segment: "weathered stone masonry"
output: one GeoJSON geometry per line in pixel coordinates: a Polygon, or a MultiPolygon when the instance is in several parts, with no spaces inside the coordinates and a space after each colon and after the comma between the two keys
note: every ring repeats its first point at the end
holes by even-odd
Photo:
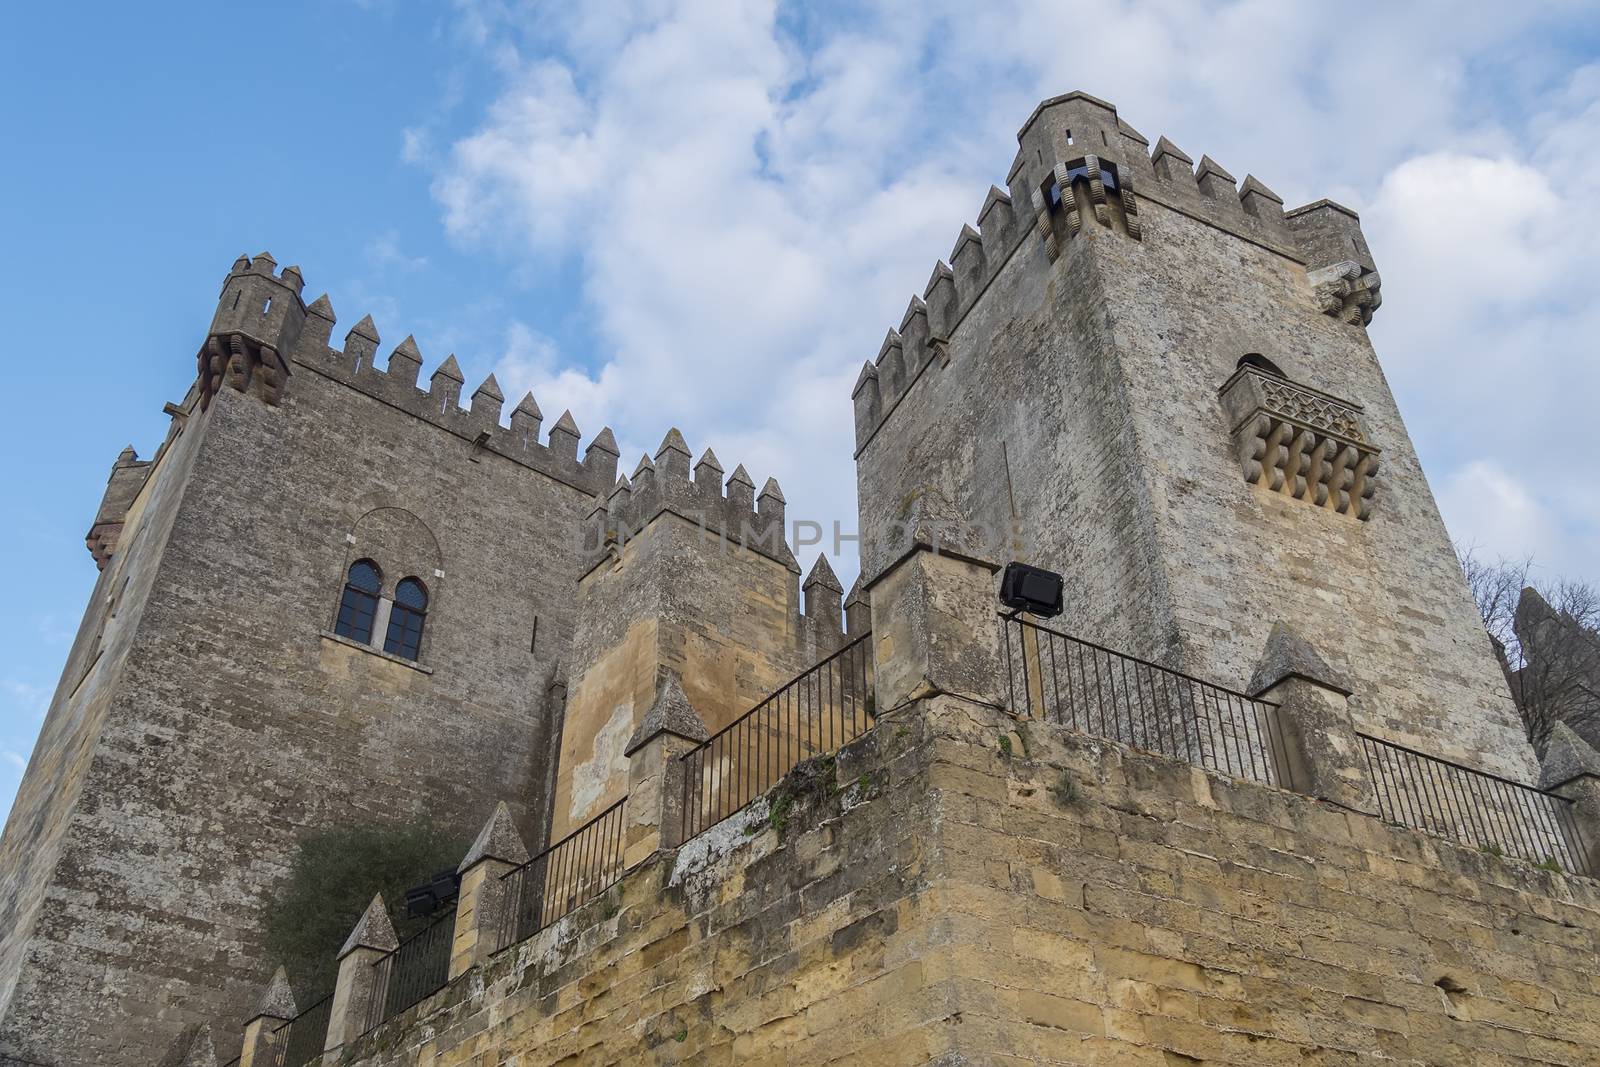
{"type": "MultiPolygon", "coordinates": [[[[378,331],[366,317],[330,348],[334,314],[328,297],[302,303],[300,273],[263,255],[239,260],[227,276],[188,397],[170,408],[172,433],[152,461],[120,455],[87,542],[103,571],[0,845],[0,1055],[54,1064],[155,1062],[186,1025],[215,1021],[224,1032],[246,1016],[260,988],[260,915],[281,883],[298,837],[318,827],[427,818],[469,837],[486,807],[503,798],[536,848],[550,829],[581,576],[593,569],[589,520],[616,482],[617,446],[605,429],[579,454],[580,433],[569,413],[548,428],[530,395],[501,423],[503,399],[492,376],[460,407],[462,376],[451,356],[418,388],[421,353],[408,337],[377,367],[378,331]],[[402,577],[416,576],[430,594],[422,647],[411,662],[332,632],[346,569],[363,557],[381,566],[386,599],[402,577]]],[[[790,557],[764,580],[771,665],[690,676],[704,707],[732,706],[834,638],[799,614],[798,570],[790,557]]],[[[683,570],[635,574],[626,557],[618,564],[631,606],[596,605],[621,625],[722,633],[726,651],[729,604],[708,599],[709,616],[679,592],[650,590],[683,570]]],[[[679,666],[670,649],[650,649],[610,675],[622,688],[654,687],[661,665],[679,666]]],[[[640,523],[623,553],[660,540],[658,520],[640,523]]],[[[751,585],[733,570],[721,579],[732,594],[751,585]]],[[[773,481],[762,495],[763,513],[783,496],[773,481]]],[[[594,731],[581,703],[573,737],[594,731]]],[[[592,642],[577,646],[582,657],[605,651],[592,642]]],[[[717,578],[715,553],[700,573],[717,578]]]]}
{"type": "Polygon", "coordinates": [[[1586,1064],[1600,1036],[1600,896],[1593,882],[1540,871],[1383,824],[1304,797],[1203,772],[944,695],[913,704],[818,768],[804,767],[778,790],[800,796],[778,829],[762,803],[679,850],[657,853],[604,898],[457,979],[443,991],[343,1050],[340,1063],[371,1065],[690,1063],[1057,1064],[1586,1064]]]}
{"type": "Polygon", "coordinates": [[[246,1067],[293,1000],[261,950],[261,923],[299,837],[318,827],[426,816],[467,836],[493,814],[464,863],[446,987],[368,1034],[365,1009],[394,930],[376,901],[342,952],[324,1062],[407,1065],[578,1063],[1588,1063],[1600,1038],[1597,883],[1381,824],[1398,785],[1375,779],[1359,733],[1551,789],[1591,836],[1561,853],[1569,870],[1600,870],[1600,756],[1569,730],[1538,767],[1454,560],[1442,522],[1364,328],[1381,302],[1381,280],[1354,213],[1324,200],[1290,211],[1262,182],[1141,136],[1105,102],[1078,92],[1043,102],[1020,131],[1017,159],[862,372],[854,391],[862,568],[848,599],[824,560],[804,580],[782,536],[787,504],[779,487],[692,451],[676,429],[625,478],[609,429],[586,444],[569,412],[549,426],[531,394],[510,412],[492,375],[470,394],[452,356],[419,385],[423,356],[409,337],[378,368],[378,330],[364,317],[333,348],[330,299],[303,302],[300,270],[242,256],[227,276],[188,391],[156,456],[119,455],[85,542],[102,571],[0,845],[0,1064],[214,1064],[245,1038],[246,1067]],[[1064,573],[1069,631],[1259,700],[1278,724],[1291,794],[1014,717],[998,646],[994,572],[1012,558],[1064,573]],[[852,638],[873,651],[869,735],[802,767],[765,800],[678,847],[689,774],[680,754],[852,638]],[[498,953],[498,876],[624,796],[621,882],[526,941],[498,953]],[[334,631],[342,584],[358,559],[377,565],[380,619],[412,577],[428,591],[426,625],[414,660],[334,631]]]}

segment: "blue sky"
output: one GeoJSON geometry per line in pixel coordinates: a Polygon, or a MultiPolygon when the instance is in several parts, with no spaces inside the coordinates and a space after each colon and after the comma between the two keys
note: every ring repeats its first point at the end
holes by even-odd
{"type": "Polygon", "coordinates": [[[82,542],[114,455],[128,442],[147,456],[163,434],[162,402],[182,397],[221,277],[237,254],[265,250],[304,269],[309,296],[329,291],[343,331],[370,311],[388,349],[415,332],[429,368],[454,351],[472,387],[493,369],[512,402],[530,387],[550,419],[570,405],[587,438],[609,421],[623,443],[625,470],[673,424],[699,449],[782,480],[793,514],[853,518],[849,391],[858,368],[1011,163],[1015,130],[1039,98],[1078,87],[1112,100],[1135,128],[1265,181],[1293,205],[1327,195],[1359,209],[1384,278],[1385,304],[1371,330],[1454,535],[1494,553],[1533,554],[1548,573],[1600,578],[1600,477],[1592,461],[1600,253],[1600,19],[1589,2],[1422,2],[1343,12],[1280,0],[1051,0],[785,5],[727,0],[614,4],[324,3],[27,6],[12,13],[1,45],[0,294],[12,412],[4,423],[10,607],[0,625],[0,812],[9,804],[96,572],[82,542]]]}

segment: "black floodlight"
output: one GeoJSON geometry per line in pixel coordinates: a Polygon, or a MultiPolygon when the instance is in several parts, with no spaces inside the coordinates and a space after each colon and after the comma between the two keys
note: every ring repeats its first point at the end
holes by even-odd
{"type": "Polygon", "coordinates": [[[409,917],[421,917],[433,914],[444,904],[457,896],[459,891],[459,877],[455,871],[446,869],[437,873],[427,882],[407,890],[405,896],[406,912],[409,917]]]}
{"type": "Polygon", "coordinates": [[[457,896],[459,891],[460,877],[454,869],[446,869],[434,875],[431,885],[435,898],[442,902],[453,899],[457,896]]]}
{"type": "Polygon", "coordinates": [[[410,917],[423,917],[431,914],[436,910],[437,902],[433,893],[431,883],[407,889],[405,896],[406,914],[410,917]]]}
{"type": "Polygon", "coordinates": [[[1019,612],[1026,612],[1041,617],[1054,617],[1063,611],[1063,577],[1059,574],[1018,562],[1011,562],[1005,567],[1000,587],[999,598],[1004,605],[1019,612]]]}

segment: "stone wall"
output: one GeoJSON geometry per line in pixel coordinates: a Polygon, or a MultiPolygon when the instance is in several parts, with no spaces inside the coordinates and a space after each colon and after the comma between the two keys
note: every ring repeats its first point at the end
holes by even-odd
{"type": "Polygon", "coordinates": [[[1007,193],[992,189],[980,214],[981,233],[964,226],[947,269],[942,263],[856,386],[857,464],[864,578],[869,582],[895,559],[897,524],[943,514],[982,528],[991,560],[1019,559],[1065,573],[1067,630],[1240,689],[1249,678],[1278,619],[1314,635],[1321,652],[1351,681],[1356,726],[1414,747],[1526,781],[1537,769],[1513,704],[1454,558],[1449,539],[1363,324],[1376,304],[1377,277],[1355,216],[1323,201],[1288,214],[1261,183],[1247,178],[1243,191],[1208,158],[1197,168],[1164,139],[1153,149],[1108,104],[1076,94],[1043,103],[1022,130],[1007,193]],[[1382,453],[1368,519],[1314,502],[1246,480],[1232,419],[1218,396],[1243,357],[1253,352],[1277,364],[1290,379],[1361,406],[1364,432],[1382,453]],[[1121,187],[1096,189],[1080,175],[1054,207],[1043,194],[1065,167],[1091,156],[1121,187]]]}
{"type": "Polygon", "coordinates": [[[368,1065],[616,1063],[1130,1064],[1587,1063],[1600,1036],[1600,991],[1591,972],[1600,940],[1600,891],[1593,882],[1520,866],[1285,792],[1206,773],[941,695],[909,706],[828,762],[804,767],[764,802],[679,849],[642,863],[605,897],[463,975],[444,990],[342,1050],[340,1063],[368,1065]]]}
{"type": "Polygon", "coordinates": [[[401,345],[384,376],[357,343],[344,353],[321,344],[306,327],[284,386],[271,399],[222,385],[202,408],[192,392],[186,422],[127,514],[0,847],[0,876],[5,878],[0,1052],[48,1064],[150,1063],[183,1026],[206,1020],[229,1026],[243,1018],[262,980],[261,916],[283,882],[298,839],[320,827],[427,819],[469,840],[492,800],[509,800],[530,844],[543,843],[562,706],[547,696],[572,632],[588,488],[612,477],[575,460],[577,432],[551,431],[552,449],[500,424],[499,404],[481,391],[469,412],[396,378],[415,346],[401,345]],[[384,590],[414,571],[430,591],[419,660],[410,663],[331,634],[347,566],[365,554],[384,566],[384,590]],[[119,595],[123,606],[102,627],[102,612],[119,595]],[[95,643],[100,657],[79,684],[95,643]]]}
{"type": "Polygon", "coordinates": [[[620,547],[617,560],[599,563],[577,586],[583,607],[568,666],[570,689],[554,811],[553,839],[578,826],[627,792],[628,775],[624,746],[656,698],[660,670],[676,672],[693,706],[711,731],[719,729],[808,665],[796,575],[779,563],[669,512],[660,516],[620,547]]]}
{"type": "MultiPolygon", "coordinates": [[[[75,808],[92,774],[98,739],[107,722],[156,579],[155,561],[162,557],[204,433],[203,423],[185,432],[186,415],[174,418],[174,430],[139,494],[116,516],[119,549],[101,570],[0,840],[0,1056],[14,1051],[21,1035],[43,1036],[43,1020],[50,1007],[50,996],[39,997],[33,987],[39,968],[51,966],[48,944],[64,942],[72,934],[57,910],[67,891],[50,885],[68,844],[75,808]]],[[[184,407],[193,410],[193,395],[184,407]]]]}
{"type": "Polygon", "coordinates": [[[576,588],[580,611],[566,667],[569,689],[551,836],[557,840],[627,793],[626,743],[655,700],[664,671],[675,675],[704,726],[713,733],[749,710],[784,683],[842,646],[844,635],[839,584],[822,556],[805,582],[804,614],[798,567],[785,540],[784,501],[776,481],[769,480],[758,498],[742,465],[723,484],[721,466],[709,449],[690,473],[690,453],[679,431],[671,430],[653,462],[643,459],[630,484],[620,481],[590,525],[597,545],[576,588]]]}

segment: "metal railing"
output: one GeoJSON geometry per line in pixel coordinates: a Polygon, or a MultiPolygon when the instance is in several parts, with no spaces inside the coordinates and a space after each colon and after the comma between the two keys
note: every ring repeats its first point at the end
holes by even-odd
{"type": "Polygon", "coordinates": [[[373,964],[375,972],[372,998],[365,1029],[370,1030],[445,986],[448,981],[449,962],[454,933],[455,911],[453,907],[426,927],[400,942],[396,949],[373,964]]]}
{"type": "Polygon", "coordinates": [[[1588,844],[1571,802],[1556,794],[1426,754],[1386,740],[1357,733],[1368,764],[1383,821],[1458,841],[1486,852],[1520,858],[1548,868],[1576,874],[1591,874],[1587,867],[1588,844]]]}
{"type": "Polygon", "coordinates": [[[1276,719],[1276,705],[1027,621],[1012,614],[1001,617],[1013,710],[1089,734],[1186,761],[1208,769],[1267,784],[1293,788],[1291,761],[1276,719]]]}
{"type": "Polygon", "coordinates": [[[621,878],[623,867],[626,795],[590,821],[502,877],[503,914],[497,926],[501,936],[497,949],[524,940],[606,891],[621,878]]]}
{"type": "Polygon", "coordinates": [[[330,994],[302,1011],[294,1018],[274,1032],[274,1039],[264,1058],[258,1062],[258,1067],[304,1067],[322,1054],[329,1024],[333,998],[330,994]]]}
{"type": "Polygon", "coordinates": [[[685,762],[682,840],[688,840],[735,813],[771,789],[792,767],[806,759],[831,752],[870,730],[874,717],[871,694],[873,666],[870,632],[854,640],[775,691],[755,707],[680,758],[685,762]]]}

